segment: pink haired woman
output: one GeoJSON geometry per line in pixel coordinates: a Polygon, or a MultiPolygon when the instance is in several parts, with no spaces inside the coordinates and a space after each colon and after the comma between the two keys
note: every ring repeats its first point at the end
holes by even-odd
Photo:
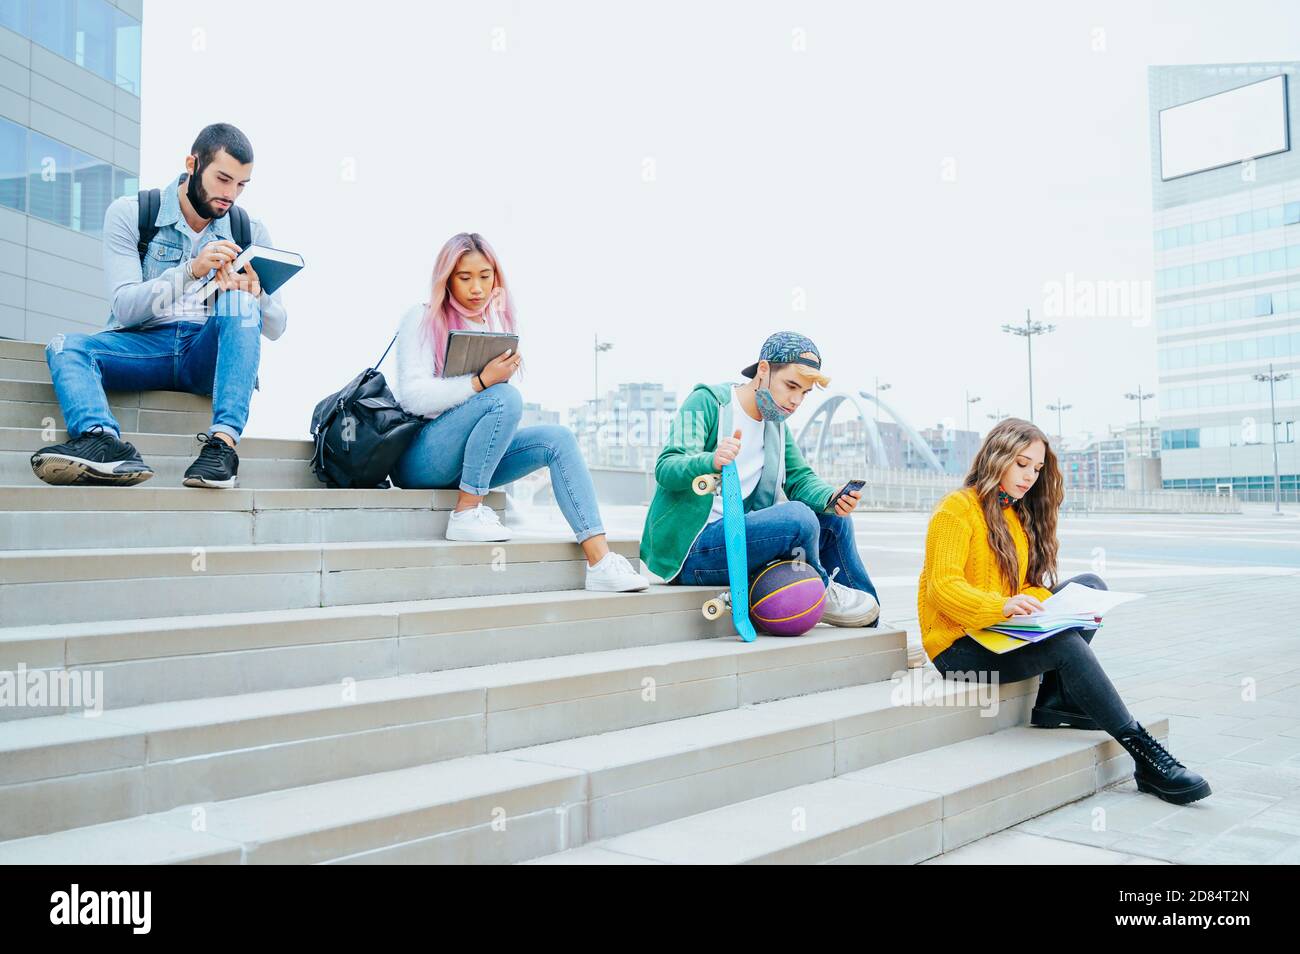
{"type": "Polygon", "coordinates": [[[429,419],[393,469],[393,482],[403,488],[459,488],[459,498],[448,523],[447,540],[504,542],[512,533],[482,501],[490,488],[504,484],[548,466],[555,498],[587,558],[586,590],[621,592],[646,589],[649,582],[621,555],[609,549],[599,515],[593,482],[571,430],[558,424],[519,428],[523,396],[510,379],[520,368],[520,354],[506,353],[489,363],[482,372],[444,378],[442,364],[451,330],[517,332],[514,306],[499,260],[489,243],[476,233],[459,233],[444,245],[435,262],[430,301],[410,307],[401,322],[397,340],[397,390],[404,409],[429,419]]]}

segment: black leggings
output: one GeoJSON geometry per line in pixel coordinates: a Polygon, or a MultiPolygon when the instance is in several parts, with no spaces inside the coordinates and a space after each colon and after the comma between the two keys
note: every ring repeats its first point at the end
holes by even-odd
{"type": "MultiPolygon", "coordinates": [[[[1089,646],[1095,630],[1072,629],[1003,654],[994,653],[969,636],[962,636],[933,660],[935,667],[946,677],[955,672],[979,674],[968,678],[988,680],[988,673],[997,672],[999,682],[1013,683],[1050,670],[1057,670],[1063,688],[1077,703],[1082,711],[1114,737],[1134,719],[1089,646]]],[[[1097,589],[1106,589],[1104,582],[1095,574],[1084,574],[1058,583],[1051,591],[1056,592],[1071,581],[1097,589]]]]}

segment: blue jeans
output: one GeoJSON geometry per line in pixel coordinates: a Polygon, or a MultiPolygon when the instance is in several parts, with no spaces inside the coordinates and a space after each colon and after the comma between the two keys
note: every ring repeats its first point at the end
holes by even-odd
{"type": "Polygon", "coordinates": [[[605,532],[599,516],[594,485],[572,430],[559,425],[540,425],[518,429],[522,411],[522,395],[511,383],[500,381],[427,422],[396,463],[391,478],[401,488],[457,488],[470,495],[485,496],[491,487],[504,485],[545,466],[549,467],[552,487],[559,508],[580,542],[605,532]]]}
{"type": "MultiPolygon", "coordinates": [[[[852,518],[831,513],[816,513],[802,501],[784,501],[745,514],[746,545],[750,575],[774,560],[796,558],[800,553],[826,584],[831,579],[826,567],[839,570],[834,579],[837,583],[878,596],[858,553],[855,540],[852,518]]],[[[718,519],[706,526],[692,545],[677,575],[668,582],[688,585],[727,586],[728,578],[723,519],[718,519]]]]}
{"type": "Polygon", "coordinates": [[[86,334],[56,335],[46,347],[46,358],[69,436],[74,438],[97,424],[121,437],[121,428],[109,409],[105,390],[171,390],[213,396],[213,423],[209,432],[222,431],[237,441],[246,424],[260,357],[261,311],[256,297],[241,291],[220,292],[215,313],[202,322],[180,321],[142,330],[125,329],[86,334]]]}
{"type": "MultiPolygon", "coordinates": [[[[976,673],[975,680],[988,681],[988,674],[997,672],[999,683],[1015,682],[1052,670],[1057,670],[1061,685],[1084,713],[1089,716],[1103,729],[1115,737],[1133,718],[1089,645],[1097,630],[1072,629],[1002,654],[995,653],[965,634],[932,660],[937,670],[946,677],[953,672],[976,673]]],[[[1097,589],[1107,589],[1105,583],[1096,574],[1084,574],[1058,582],[1051,590],[1054,594],[1071,581],[1097,589]]]]}

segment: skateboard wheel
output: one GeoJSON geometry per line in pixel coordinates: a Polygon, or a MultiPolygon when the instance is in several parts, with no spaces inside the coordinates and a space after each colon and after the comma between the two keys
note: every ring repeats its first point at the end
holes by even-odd
{"type": "Polygon", "coordinates": [[[692,484],[692,488],[697,495],[704,495],[712,493],[716,490],[720,479],[719,475],[713,474],[705,474],[695,478],[692,484]]]}
{"type": "Polygon", "coordinates": [[[725,609],[722,599],[711,599],[704,604],[702,608],[702,613],[705,619],[712,621],[720,618],[724,615],[725,609]]]}

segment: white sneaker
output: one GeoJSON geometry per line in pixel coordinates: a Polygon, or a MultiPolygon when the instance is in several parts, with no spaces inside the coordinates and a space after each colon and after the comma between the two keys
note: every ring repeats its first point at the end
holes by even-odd
{"type": "Polygon", "coordinates": [[[445,539],[452,541],[483,542],[494,542],[510,540],[513,535],[512,531],[503,525],[495,511],[480,503],[475,507],[450,514],[445,539]]]}
{"type": "Polygon", "coordinates": [[[827,587],[826,598],[826,607],[821,620],[831,625],[843,627],[860,627],[869,625],[878,618],[880,610],[877,600],[868,593],[831,581],[827,587]]]}
{"type": "Polygon", "coordinates": [[[635,572],[629,561],[621,555],[611,550],[596,565],[588,565],[586,573],[585,589],[590,591],[607,592],[624,592],[646,590],[650,584],[646,578],[635,572]]]}

